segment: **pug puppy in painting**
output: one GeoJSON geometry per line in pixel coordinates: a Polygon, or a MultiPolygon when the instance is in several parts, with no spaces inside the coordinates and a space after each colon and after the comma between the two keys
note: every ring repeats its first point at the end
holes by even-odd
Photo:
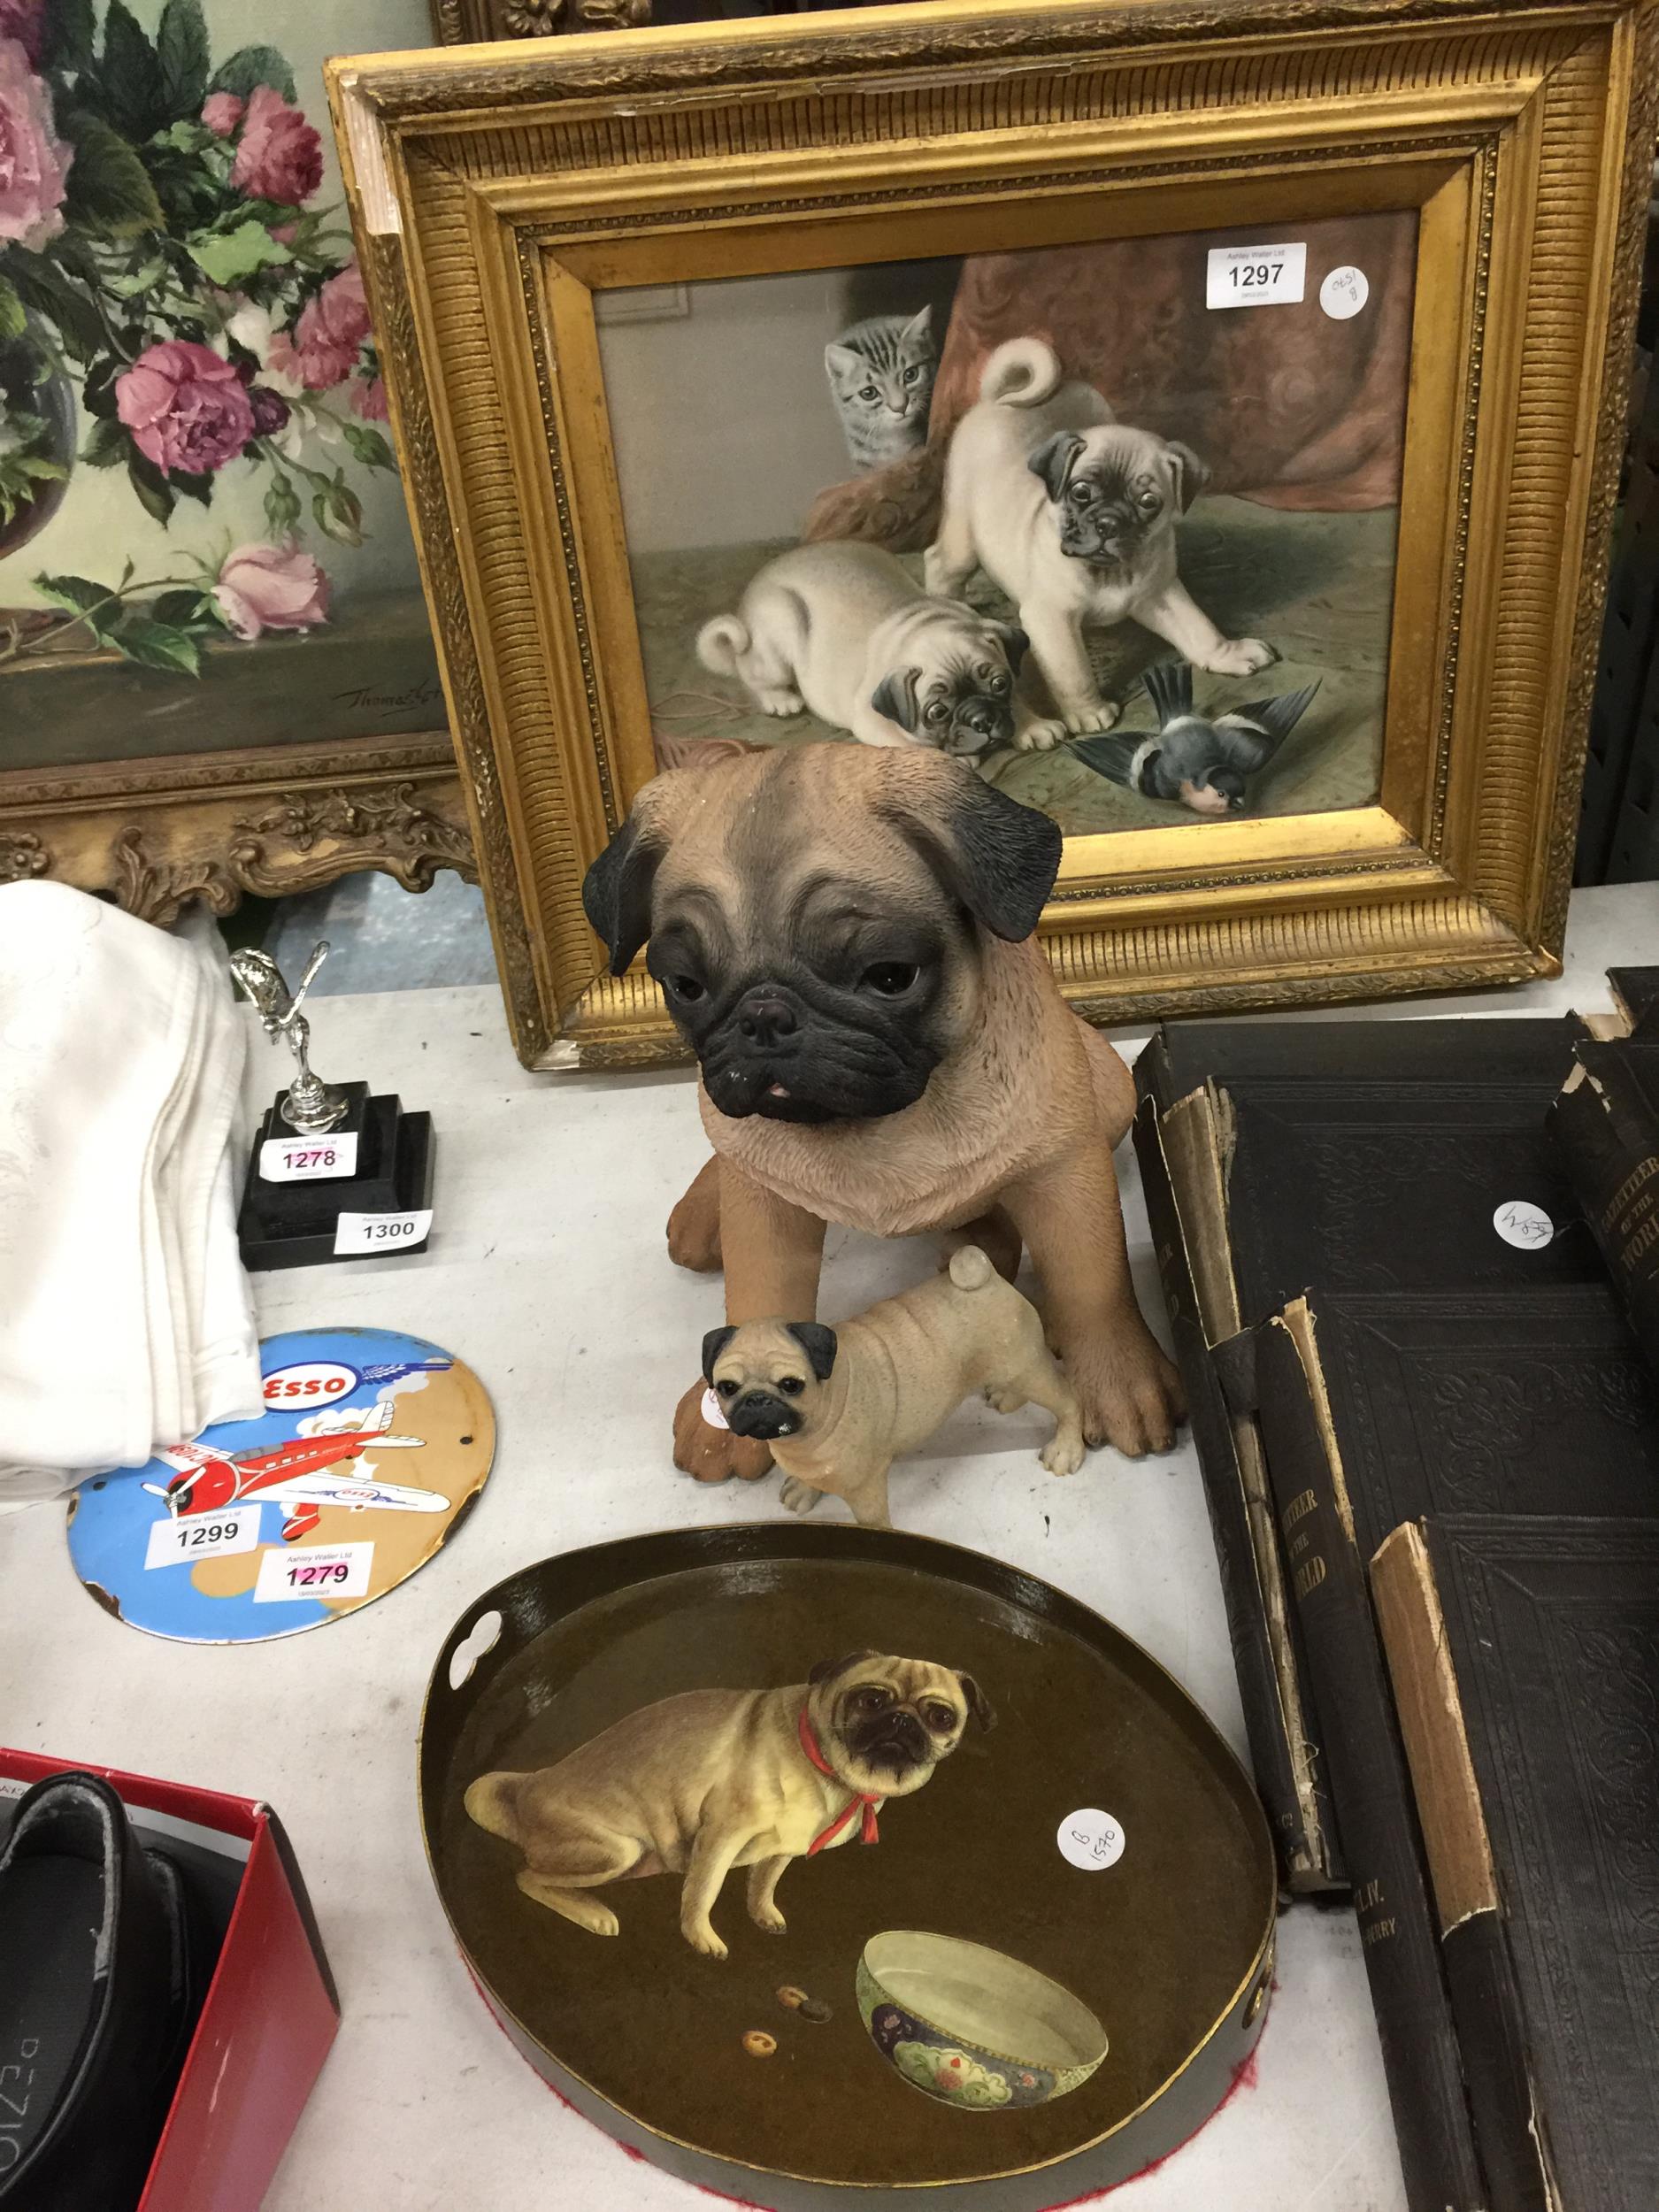
{"type": "Polygon", "coordinates": [[[1022,630],[919,589],[894,556],[873,544],[822,541],[794,549],[762,567],[747,588],[736,612],[712,618],[698,634],[697,657],[712,673],[736,676],[764,713],[787,718],[803,709],[872,747],[928,746],[969,759],[1005,744],[1025,751],[1050,747],[1065,734],[1060,723],[1038,714],[1017,680],[1027,642],[1022,630]]]}
{"type": "Polygon", "coordinates": [[[916,1794],[959,1745],[970,1722],[988,1730],[995,1717],[972,1676],[933,1663],[863,1651],[815,1666],[805,1683],[764,1691],[698,1690],[664,1699],[631,1714],[544,1770],[485,1774],[466,1790],[465,1809],[475,1824],[516,1844],[526,1857],[517,1885],[529,1897],[596,1935],[616,1935],[617,1915],[591,1892],[609,1883],[665,1873],[682,1876],[680,1930],[693,1948],[717,1960],[728,1955],[710,1915],[729,1871],[746,1868],[748,1912],[762,1931],[782,1935],[787,1925],[774,1900],[779,1879],[791,1862],[853,1840],[878,1841],[878,1816],[887,1800],[916,1794]]]}
{"type": "Polygon", "coordinates": [[[996,348],[985,365],[978,401],[955,427],[947,460],[941,525],[925,561],[927,590],[944,599],[959,598],[977,565],[1010,599],[1068,733],[1081,733],[1110,728],[1120,707],[1101,696],[1088,652],[1086,630],[1133,618],[1169,642],[1197,668],[1241,677],[1270,664],[1276,654],[1261,639],[1228,639],[1193,600],[1178,573],[1177,523],[1208,480],[1209,471],[1190,448],[1118,421],[1101,394],[1082,381],[1064,380],[1054,349],[1039,338],[1019,338],[996,348]]]}

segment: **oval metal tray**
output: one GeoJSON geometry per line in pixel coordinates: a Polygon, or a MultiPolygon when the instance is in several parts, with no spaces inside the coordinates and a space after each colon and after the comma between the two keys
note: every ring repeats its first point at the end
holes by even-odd
{"type": "Polygon", "coordinates": [[[783,2212],[869,2203],[1033,2212],[1127,2177],[1187,2139],[1217,2106],[1260,2034],[1271,1982],[1276,1894],[1271,1839],[1250,1781],[1207,1719],[1154,1660],[1104,1620],[1052,1587],[980,1555],[926,1539],[856,1527],[767,1525],[665,1532],[578,1550],[524,1569],[469,1605],[444,1645],[428,1689],[420,1752],[421,1809],[429,1863],[462,1953],[504,2027],[548,2081],[606,2131],[680,2177],[783,2212]],[[680,1875],[618,1881],[592,1893],[617,1912],[620,1934],[599,1937],[532,1900],[515,1885],[522,1854],[467,1817],[465,1791],[486,1772],[546,1768],[641,1706],[692,1689],[763,1689],[804,1682],[816,1663],[864,1649],[922,1657],[973,1675],[998,1714],[989,1733],[971,1728],[920,1790],[884,1806],[875,1847],[848,1845],[791,1862],[778,1887],[787,1932],[765,1934],[747,1916],[741,1870],[729,1876],[711,1910],[728,1957],[702,1956],[680,1933],[680,1875]],[[1083,2085],[1046,2103],[964,2111],[918,2092],[874,2047],[854,2001],[858,1959],[873,1934],[922,1929],[987,1945],[1062,1983],[1105,2024],[1109,2055],[1083,2085]],[[1125,1839],[1114,1864],[1084,1869],[1061,1854],[1061,1824],[1084,1808],[1108,1812],[1125,1839]],[[494,1613],[501,1632],[482,1657],[450,1663],[494,1613]],[[780,1987],[811,1999],[809,2014],[779,1998],[780,1987]]]}

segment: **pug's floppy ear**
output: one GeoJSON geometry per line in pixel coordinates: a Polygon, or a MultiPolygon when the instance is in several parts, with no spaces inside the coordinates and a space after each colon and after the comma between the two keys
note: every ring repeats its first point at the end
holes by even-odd
{"type": "Polygon", "coordinates": [[[1057,503],[1061,498],[1078,455],[1082,451],[1086,441],[1074,431],[1056,431],[1032,452],[1027,460],[1028,470],[1042,480],[1051,500],[1057,503]]]}
{"type": "Polygon", "coordinates": [[[583,907],[590,924],[607,947],[610,973],[620,977],[649,936],[651,895],[655,876],[665,849],[662,840],[630,816],[588,871],[582,887],[583,907]]]}
{"type": "Polygon", "coordinates": [[[820,1381],[826,1380],[832,1371],[837,1352],[838,1341],[834,1330],[814,1322],[786,1324],[787,1331],[802,1347],[807,1355],[816,1378],[820,1381]]]}
{"type": "Polygon", "coordinates": [[[726,1325],[711,1330],[703,1336],[702,1349],[702,1370],[705,1381],[712,1385],[714,1366],[736,1332],[734,1325],[726,1325]]]}
{"type": "Polygon", "coordinates": [[[996,1724],[996,1714],[974,1678],[966,1672],[958,1671],[957,1679],[966,1699],[969,1716],[976,1722],[982,1732],[989,1732],[996,1724]]]}
{"type": "Polygon", "coordinates": [[[851,1667],[879,1655],[867,1649],[850,1653],[838,1659],[820,1662],[813,1667],[808,1677],[809,1686],[817,1686],[851,1667]]]}
{"type": "Polygon", "coordinates": [[[923,670],[914,667],[891,671],[883,678],[872,696],[871,704],[874,710],[910,733],[916,731],[918,720],[918,686],[923,670]]]}
{"type": "Polygon", "coordinates": [[[994,620],[988,626],[1002,641],[1010,673],[1017,674],[1029,649],[1030,641],[1024,630],[1014,624],[994,620]]]}
{"type": "Polygon", "coordinates": [[[902,757],[926,765],[924,772],[901,780],[895,775],[876,805],[876,811],[899,829],[922,852],[948,891],[984,926],[1006,941],[1020,941],[1034,932],[1055,881],[1063,853],[1064,835],[1050,817],[1015,801],[961,763],[919,751],[902,757]]]}
{"type": "Polygon", "coordinates": [[[1166,442],[1165,451],[1171,463],[1179,509],[1183,513],[1187,512],[1196,497],[1210,484],[1211,470],[1189,447],[1179,442],[1166,442]]]}

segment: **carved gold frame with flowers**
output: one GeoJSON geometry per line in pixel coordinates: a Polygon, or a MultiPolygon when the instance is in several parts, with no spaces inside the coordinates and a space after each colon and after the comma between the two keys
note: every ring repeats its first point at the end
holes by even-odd
{"type": "Polygon", "coordinates": [[[1042,938],[1065,995],[1092,1019],[1335,1001],[1521,980],[1557,972],[1622,426],[1659,80],[1652,0],[1240,0],[1222,12],[1168,0],[1082,6],[1030,0],[944,0],[782,25],[767,19],[334,63],[329,82],[515,1037],[532,1066],[639,1066],[684,1056],[644,969],[611,979],[580,910],[580,879],[654,766],[592,303],[603,288],[1387,209],[1419,211],[1419,256],[1382,788],[1369,808],[1071,838],[1042,938]]]}

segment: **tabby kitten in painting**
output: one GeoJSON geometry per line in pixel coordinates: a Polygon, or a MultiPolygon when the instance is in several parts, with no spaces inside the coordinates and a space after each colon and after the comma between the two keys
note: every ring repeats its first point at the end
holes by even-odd
{"type": "Polygon", "coordinates": [[[826,348],[826,372],[850,457],[861,472],[873,470],[900,458],[925,444],[937,359],[931,331],[931,307],[926,306],[910,318],[895,315],[870,318],[849,328],[826,348]]]}

